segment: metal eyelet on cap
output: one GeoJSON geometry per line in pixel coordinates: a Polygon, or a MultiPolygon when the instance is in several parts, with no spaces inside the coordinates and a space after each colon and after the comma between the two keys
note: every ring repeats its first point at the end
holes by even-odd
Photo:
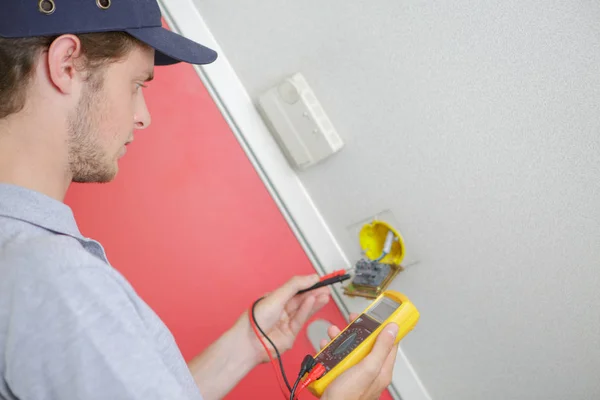
{"type": "Polygon", "coordinates": [[[96,0],[97,5],[100,9],[105,10],[107,10],[111,5],[111,0],[96,0]]]}
{"type": "Polygon", "coordinates": [[[53,14],[56,8],[54,1],[55,0],[39,0],[38,4],[38,8],[41,13],[48,15],[53,14]]]}

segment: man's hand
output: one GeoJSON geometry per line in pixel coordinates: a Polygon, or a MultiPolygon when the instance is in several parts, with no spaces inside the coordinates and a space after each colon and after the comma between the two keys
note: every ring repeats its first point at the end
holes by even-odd
{"type": "MultiPolygon", "coordinates": [[[[391,383],[394,365],[398,349],[398,345],[393,344],[399,328],[393,323],[387,325],[380,333],[372,350],[363,360],[344,372],[329,385],[320,400],[375,400],[380,398],[381,394],[387,387],[391,383]]],[[[340,333],[340,329],[332,325],[328,330],[328,334],[332,340],[340,333]]],[[[358,314],[351,314],[349,319],[354,320],[358,314]]],[[[329,342],[325,339],[321,343],[322,348],[329,342]]]]}
{"type": "MultiPolygon", "coordinates": [[[[249,311],[245,311],[232,328],[228,329],[216,342],[187,364],[205,400],[221,399],[249,372],[259,363],[268,361],[268,357],[250,324],[249,311]]],[[[258,324],[274,343],[281,354],[292,346],[298,333],[309,318],[329,301],[329,290],[326,286],[297,296],[298,291],[308,288],[319,281],[318,275],[295,277],[262,299],[255,308],[255,314],[258,324]]],[[[268,342],[263,339],[271,352],[275,354],[268,342]]]]}
{"type": "MultiPolygon", "coordinates": [[[[297,296],[298,291],[308,288],[319,281],[319,277],[315,275],[296,276],[274,291],[266,296],[256,305],[255,314],[257,323],[264,332],[275,345],[281,355],[286,351],[291,348],[298,334],[307,321],[311,317],[324,306],[328,303],[330,297],[328,287],[323,287],[297,296]]],[[[269,361],[268,356],[259,341],[250,324],[249,316],[249,309],[241,318],[237,325],[247,332],[246,336],[250,344],[250,348],[257,354],[257,362],[264,362],[269,361]]],[[[272,356],[276,356],[274,350],[267,340],[263,339],[272,356]]]]}

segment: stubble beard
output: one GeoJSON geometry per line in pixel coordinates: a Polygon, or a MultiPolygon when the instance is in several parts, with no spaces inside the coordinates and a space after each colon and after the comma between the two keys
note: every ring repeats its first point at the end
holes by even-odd
{"type": "Polygon", "coordinates": [[[104,152],[99,139],[100,134],[98,130],[100,126],[102,115],[101,111],[104,104],[102,94],[102,84],[101,77],[91,77],[86,86],[85,91],[76,109],[69,117],[68,123],[69,131],[68,139],[69,157],[69,166],[73,182],[82,183],[105,183],[113,180],[117,172],[116,163],[104,152]]]}

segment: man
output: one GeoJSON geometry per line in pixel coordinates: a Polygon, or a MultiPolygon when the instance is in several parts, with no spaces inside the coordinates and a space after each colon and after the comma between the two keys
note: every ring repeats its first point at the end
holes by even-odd
{"type": "MultiPolygon", "coordinates": [[[[151,124],[142,89],[152,79],[154,66],[184,62],[207,65],[218,57],[214,51],[161,28],[160,10],[155,0],[0,0],[0,398],[12,400],[165,399],[191,400],[223,398],[253,367],[269,359],[252,330],[247,313],[243,313],[226,333],[187,365],[167,328],[108,261],[100,243],[81,235],[70,209],[62,202],[71,182],[110,182],[118,172],[118,164],[135,131],[151,124]]],[[[256,308],[257,320],[282,352],[289,348],[306,320],[329,301],[326,288],[300,295],[295,293],[316,283],[318,276],[295,277],[266,297],[256,308]]],[[[383,331],[369,357],[329,385],[323,399],[375,399],[390,382],[396,351],[393,341],[397,327],[392,324],[383,331]]],[[[329,328],[330,338],[339,333],[338,327],[329,328]]]]}

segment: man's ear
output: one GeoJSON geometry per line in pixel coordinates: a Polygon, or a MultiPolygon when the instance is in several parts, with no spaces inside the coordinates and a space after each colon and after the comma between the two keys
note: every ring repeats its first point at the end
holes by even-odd
{"type": "Polygon", "coordinates": [[[81,56],[82,48],[81,42],[77,36],[68,34],[70,35],[63,35],[54,40],[48,50],[48,68],[49,78],[52,84],[61,92],[65,94],[71,94],[74,88],[74,84],[81,72],[76,69],[77,58],[81,56]]]}

